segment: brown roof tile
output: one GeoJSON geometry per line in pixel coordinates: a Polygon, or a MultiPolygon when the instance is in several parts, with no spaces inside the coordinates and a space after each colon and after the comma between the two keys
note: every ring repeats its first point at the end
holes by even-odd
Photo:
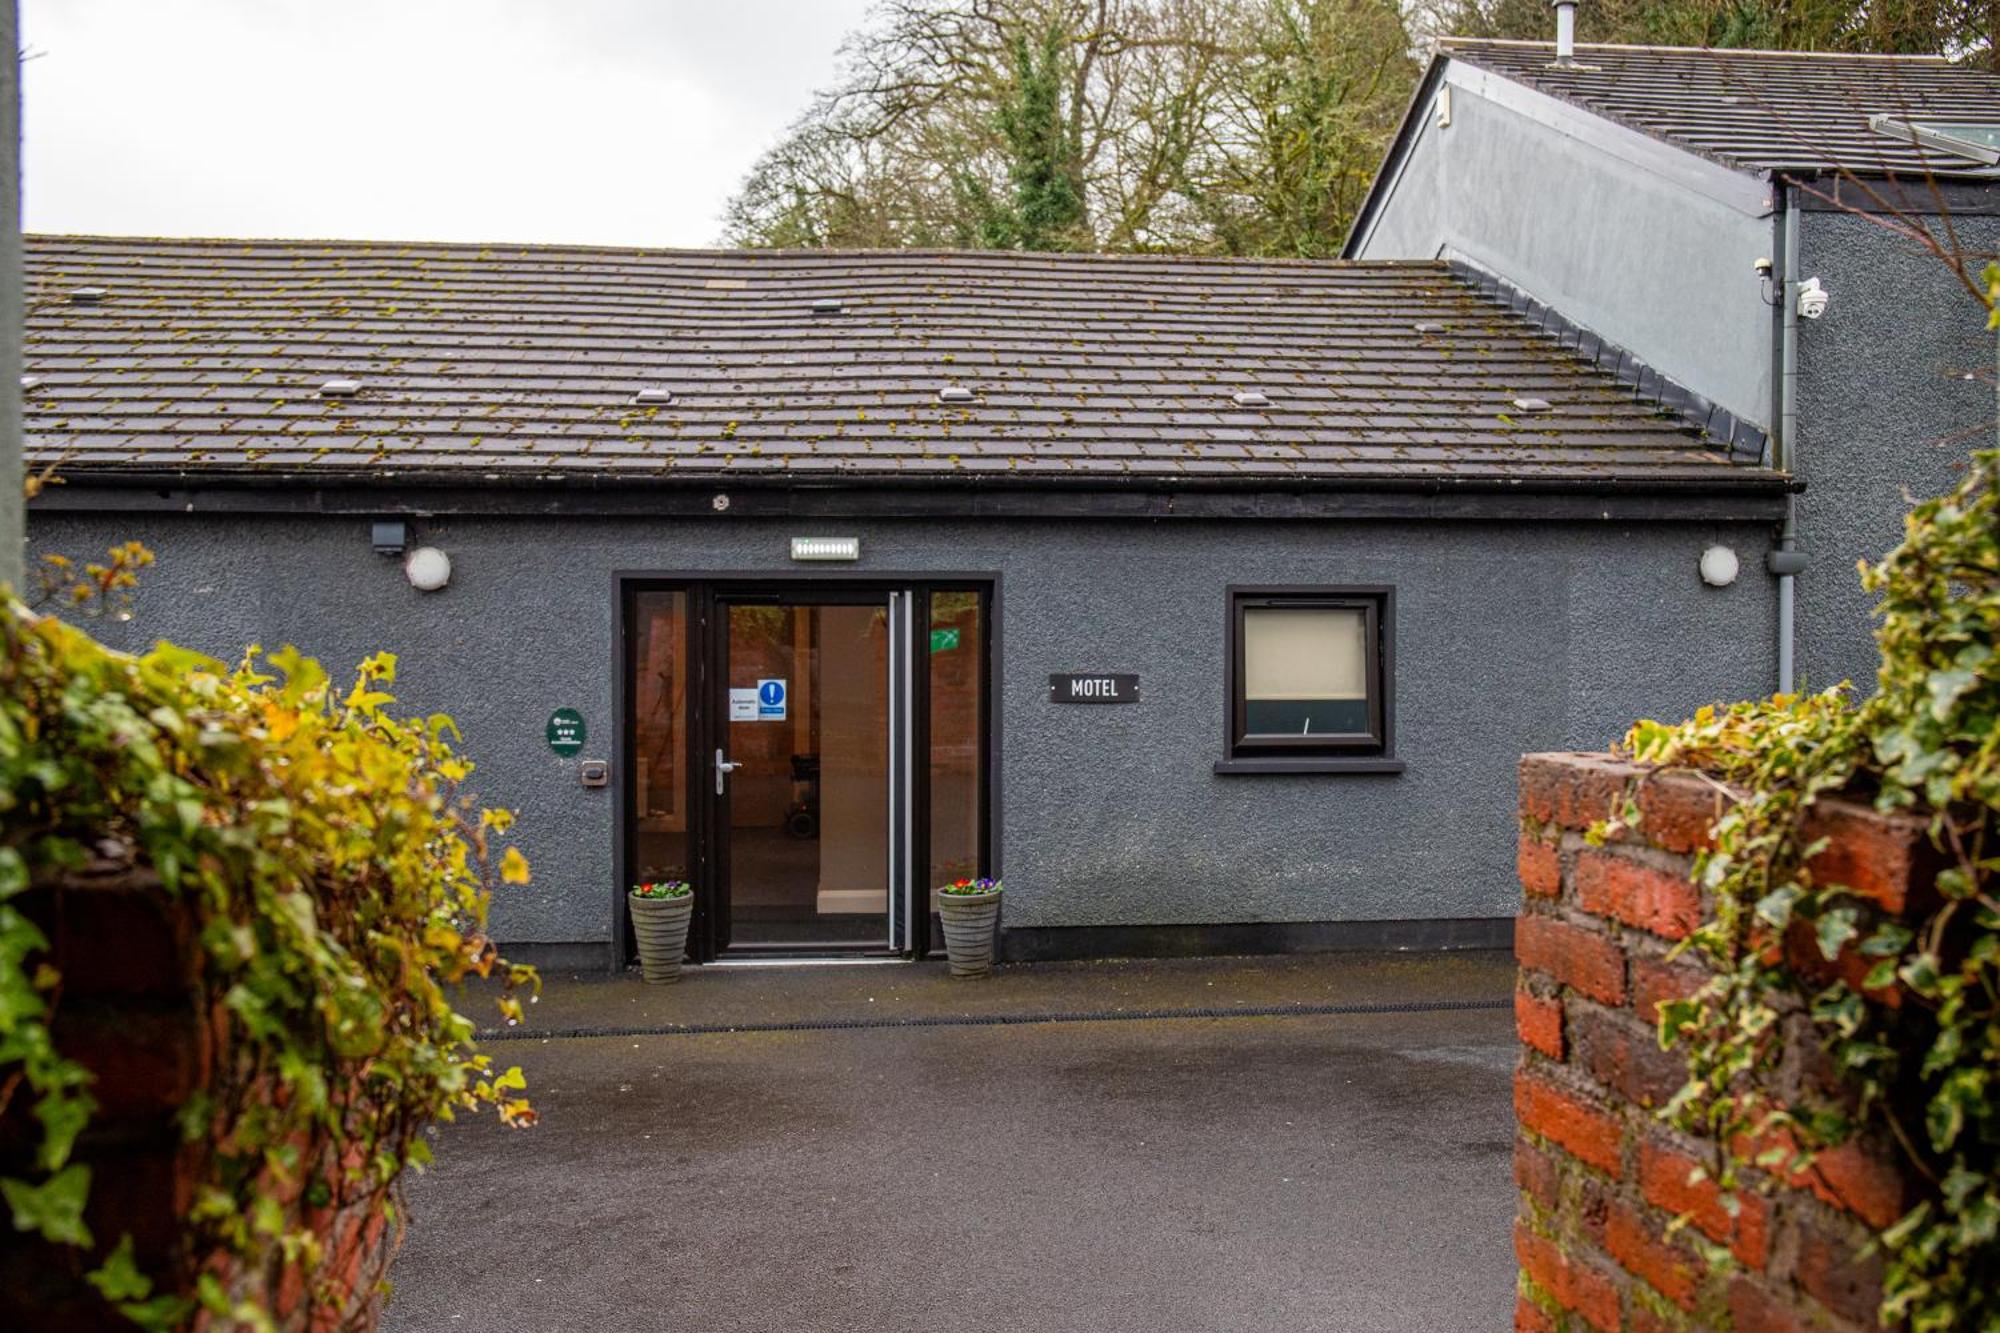
{"type": "Polygon", "coordinates": [[[1870,128],[1871,115],[1950,121],[2000,122],[2000,74],[1930,56],[1841,54],[1579,44],[1574,65],[1556,65],[1552,43],[1450,37],[1440,44],[1443,54],[1498,74],[1725,165],[1752,172],[1787,169],[1828,172],[1844,168],[1861,175],[1993,174],[1984,163],[1902,141],[1870,128]]]}
{"type": "Polygon", "coordinates": [[[93,472],[134,469],[337,477],[532,470],[691,478],[745,472],[865,478],[1019,474],[1039,480],[1283,475],[1323,483],[1411,476],[1563,481],[1598,478],[1771,487],[1783,479],[1729,462],[1727,449],[1583,363],[1439,265],[990,253],[690,252],[495,246],[29,237],[27,369],[42,381],[24,400],[30,459],[93,472]],[[360,380],[356,395],[321,398],[319,386],[335,376],[360,380]],[[1249,387],[1269,394],[1269,408],[1239,408],[1230,396],[1249,387]],[[975,404],[939,404],[944,385],[975,387],[975,404]],[[632,396],[647,386],[672,390],[671,404],[636,405],[632,396]],[[85,284],[107,289],[101,303],[68,301],[85,284]],[[1519,412],[1521,397],[1548,399],[1550,412],[1519,412]],[[814,314],[819,297],[841,298],[840,314],[814,314]]]}

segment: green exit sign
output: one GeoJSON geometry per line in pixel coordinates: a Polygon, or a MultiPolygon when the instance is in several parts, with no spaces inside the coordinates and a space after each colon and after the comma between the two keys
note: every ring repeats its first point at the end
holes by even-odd
{"type": "Polygon", "coordinates": [[[957,649],[960,645],[960,629],[955,627],[949,628],[935,628],[930,631],[930,652],[937,653],[957,649]]]}

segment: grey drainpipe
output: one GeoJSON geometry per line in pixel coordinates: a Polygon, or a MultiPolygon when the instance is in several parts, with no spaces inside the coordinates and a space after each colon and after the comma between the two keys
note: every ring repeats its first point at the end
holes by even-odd
{"type": "MultiPolygon", "coordinates": [[[[1796,408],[1799,241],[1799,215],[1795,186],[1774,181],[1781,209],[1782,239],[1779,248],[1777,288],[1780,310],[1777,368],[1777,433],[1773,443],[1772,466],[1784,472],[1796,472],[1796,408]]],[[[1795,687],[1795,576],[1806,567],[1807,554],[1798,548],[1796,525],[1796,497],[1788,492],[1784,502],[1784,514],[1776,548],[1767,554],[1767,568],[1777,579],[1777,692],[1792,694],[1795,687]]]]}

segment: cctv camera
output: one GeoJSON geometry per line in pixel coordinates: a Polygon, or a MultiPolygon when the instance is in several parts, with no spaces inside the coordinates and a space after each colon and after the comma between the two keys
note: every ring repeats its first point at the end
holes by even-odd
{"type": "Polygon", "coordinates": [[[1799,285],[1797,294],[1798,314],[1807,320],[1816,320],[1825,313],[1830,303],[1830,294],[1816,277],[1805,280],[1799,285]]]}
{"type": "Polygon", "coordinates": [[[1753,269],[1760,277],[1767,278],[1771,276],[1774,268],[1773,261],[1767,257],[1759,257],[1753,263],[1753,269]]]}

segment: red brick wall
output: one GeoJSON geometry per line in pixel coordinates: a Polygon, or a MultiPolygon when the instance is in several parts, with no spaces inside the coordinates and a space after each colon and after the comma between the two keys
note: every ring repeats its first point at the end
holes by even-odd
{"type": "MultiPolygon", "coordinates": [[[[1600,849],[1586,845],[1583,831],[1621,804],[1636,768],[1598,755],[1543,754],[1524,757],[1520,772],[1522,830],[1518,864],[1525,900],[1515,933],[1519,971],[1515,1007],[1523,1055],[1516,1075],[1516,1178],[1522,1195],[1514,1238],[1521,1272],[1517,1330],[1728,1330],[1745,1333],[1873,1329],[1880,1290],[1879,1262],[1860,1253],[1874,1231],[1893,1221],[1909,1203],[1908,1185],[1886,1148],[1862,1142],[1822,1156],[1812,1177],[1766,1195],[1745,1191],[1732,1212],[1711,1183],[1689,1180],[1707,1145],[1669,1129],[1655,1113],[1684,1081],[1682,1056],[1658,1049],[1655,1005],[1694,990],[1704,975],[1692,961],[1665,957],[1699,922],[1706,905],[1689,875],[1724,798],[1714,785],[1689,775],[1652,775],[1640,786],[1641,827],[1600,849]]],[[[1831,842],[1818,867],[1894,912],[1920,890],[1926,867],[1920,823],[1855,805],[1824,803],[1815,818],[1831,842]]],[[[1819,1067],[1810,1031],[1801,1027],[1784,1078],[1800,1080],[1819,1067]]]]}
{"type": "MultiPolygon", "coordinates": [[[[0,1249],[0,1329],[120,1330],[134,1327],[95,1294],[83,1277],[124,1234],[132,1234],[138,1264],[166,1290],[191,1289],[196,1257],[186,1252],[180,1224],[208,1167],[204,1141],[185,1142],[175,1119],[184,1104],[207,1084],[228,1040],[221,1007],[205,1005],[199,983],[200,958],[188,916],[171,901],[150,872],[108,860],[56,883],[36,885],[15,901],[52,941],[50,960],[63,975],[52,1032],[58,1048],[90,1069],[98,1109],[73,1155],[92,1169],[86,1222],[99,1246],[95,1253],[11,1237],[0,1249]]],[[[333,1206],[307,1211],[301,1203],[296,1211],[319,1238],[328,1259],[313,1279],[341,1294],[372,1285],[394,1239],[376,1209],[333,1206]]],[[[331,1328],[338,1322],[309,1306],[303,1272],[277,1263],[270,1274],[226,1273],[229,1287],[244,1294],[270,1283],[278,1326],[286,1331],[331,1328]]],[[[0,1174],[27,1173],[36,1131],[28,1117],[29,1099],[17,1092],[0,1121],[0,1174]]],[[[355,1300],[345,1329],[373,1329],[377,1301],[355,1300]]]]}

